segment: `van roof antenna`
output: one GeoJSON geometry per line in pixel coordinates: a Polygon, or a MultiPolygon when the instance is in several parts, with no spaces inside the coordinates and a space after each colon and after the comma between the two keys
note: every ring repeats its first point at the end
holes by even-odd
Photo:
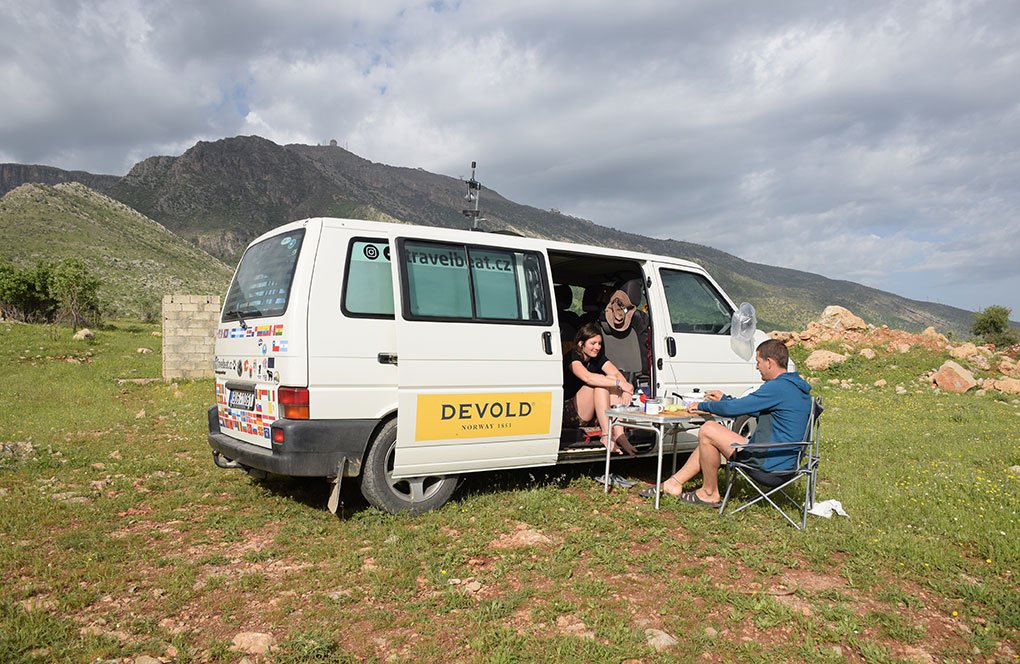
{"type": "Polygon", "coordinates": [[[463,209],[462,214],[467,217],[472,219],[472,226],[471,230],[478,230],[478,223],[484,220],[479,209],[481,185],[475,178],[476,161],[471,161],[471,167],[472,171],[470,180],[467,181],[467,192],[464,197],[466,201],[474,203],[473,208],[463,209]]]}

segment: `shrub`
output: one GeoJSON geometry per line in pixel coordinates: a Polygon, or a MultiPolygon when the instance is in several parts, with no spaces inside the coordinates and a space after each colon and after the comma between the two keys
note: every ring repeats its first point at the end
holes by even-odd
{"type": "Polygon", "coordinates": [[[52,322],[60,304],[52,292],[52,283],[53,275],[52,268],[48,263],[40,262],[33,267],[21,269],[9,263],[0,262],[0,309],[5,317],[25,322],[52,322]]]}
{"type": "Polygon", "coordinates": [[[100,317],[100,308],[98,296],[99,279],[90,272],[84,262],[77,258],[70,258],[59,262],[53,271],[52,290],[60,304],[60,312],[69,319],[75,329],[88,323],[98,324],[100,317]]]}
{"type": "Polygon", "coordinates": [[[53,322],[59,315],[68,319],[75,328],[86,323],[98,324],[100,319],[100,306],[98,297],[99,281],[79,258],[70,258],[53,265],[46,262],[38,262],[33,267],[22,268],[6,262],[0,262],[0,312],[8,318],[25,322],[53,322]]]}
{"type": "Polygon", "coordinates": [[[973,334],[982,338],[985,343],[990,343],[1000,348],[1012,345],[1017,343],[1017,334],[1009,328],[1009,320],[1011,309],[998,305],[992,305],[975,315],[975,319],[971,329],[973,334]]]}

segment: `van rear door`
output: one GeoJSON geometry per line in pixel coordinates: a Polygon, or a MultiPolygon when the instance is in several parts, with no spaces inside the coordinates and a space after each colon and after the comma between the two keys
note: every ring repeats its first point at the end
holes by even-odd
{"type": "Polygon", "coordinates": [[[307,307],[306,291],[311,269],[310,257],[300,262],[303,247],[313,247],[307,254],[314,254],[315,230],[294,224],[289,229],[267,236],[248,247],[239,264],[226,297],[216,336],[214,365],[216,402],[221,433],[260,447],[271,448],[270,427],[280,415],[278,408],[279,385],[302,386],[307,385],[307,363],[305,346],[304,313],[307,307]]]}
{"type": "Polygon", "coordinates": [[[526,241],[486,235],[478,245],[397,234],[393,239],[397,259],[393,261],[398,357],[398,427],[393,476],[404,477],[551,464],[557,460],[562,406],[562,357],[552,304],[552,287],[547,256],[539,247],[520,249],[526,241]]]}

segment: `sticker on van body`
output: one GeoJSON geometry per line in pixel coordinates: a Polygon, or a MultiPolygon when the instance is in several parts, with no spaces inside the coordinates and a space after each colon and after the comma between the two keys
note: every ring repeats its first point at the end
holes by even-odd
{"type": "Polygon", "coordinates": [[[464,438],[477,438],[549,434],[552,397],[552,392],[524,393],[418,394],[415,439],[419,441],[464,438]]]}
{"type": "Polygon", "coordinates": [[[263,388],[254,389],[250,408],[243,408],[231,407],[231,402],[230,390],[223,384],[218,382],[215,389],[218,418],[221,429],[228,429],[269,439],[271,435],[270,426],[277,418],[276,413],[276,390],[263,388]]]}
{"type": "Polygon", "coordinates": [[[217,339],[226,339],[280,336],[284,334],[284,324],[275,324],[273,325],[265,325],[241,327],[224,328],[217,331],[217,339]]]}

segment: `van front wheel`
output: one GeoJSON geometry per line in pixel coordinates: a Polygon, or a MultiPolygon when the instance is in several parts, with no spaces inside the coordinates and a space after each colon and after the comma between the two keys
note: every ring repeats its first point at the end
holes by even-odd
{"type": "Polygon", "coordinates": [[[757,418],[750,415],[740,415],[733,421],[732,430],[745,438],[750,439],[753,435],[757,427],[757,418]]]}
{"type": "Polygon", "coordinates": [[[397,434],[396,420],[388,421],[374,438],[362,469],[361,491],[366,500],[375,507],[390,513],[410,512],[419,513],[435,509],[446,503],[456,488],[458,479],[456,475],[430,476],[396,479],[392,476],[397,434]]]}

